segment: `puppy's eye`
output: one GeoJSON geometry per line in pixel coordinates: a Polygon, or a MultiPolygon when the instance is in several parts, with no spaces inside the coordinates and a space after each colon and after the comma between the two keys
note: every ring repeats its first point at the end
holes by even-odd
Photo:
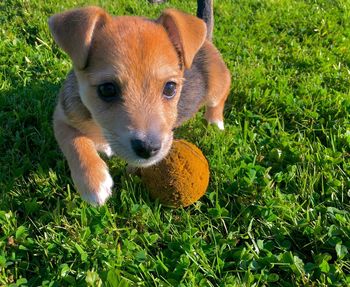
{"type": "Polygon", "coordinates": [[[98,86],[97,89],[98,94],[101,99],[106,102],[112,102],[120,99],[121,92],[119,86],[114,83],[105,83],[98,86]]]}
{"type": "Polygon", "coordinates": [[[163,90],[163,96],[167,99],[172,99],[176,94],[176,90],[177,84],[175,82],[171,81],[170,81],[166,83],[163,90]]]}

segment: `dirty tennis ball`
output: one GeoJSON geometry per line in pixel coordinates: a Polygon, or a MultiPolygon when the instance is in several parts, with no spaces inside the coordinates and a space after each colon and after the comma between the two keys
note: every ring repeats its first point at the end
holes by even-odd
{"type": "Polygon", "coordinates": [[[184,140],[174,140],[172,147],[168,155],[159,163],[150,167],[141,169],[141,176],[142,180],[148,189],[152,199],[158,199],[165,206],[176,208],[181,206],[185,207],[197,201],[200,197],[204,195],[208,186],[209,178],[209,169],[208,162],[199,148],[192,144],[184,140]]]}

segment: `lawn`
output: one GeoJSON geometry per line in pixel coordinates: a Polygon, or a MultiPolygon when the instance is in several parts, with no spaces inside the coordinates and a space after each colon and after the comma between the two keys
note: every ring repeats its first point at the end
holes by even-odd
{"type": "MultiPolygon", "coordinates": [[[[85,5],[88,1],[72,0],[66,1],[2,0],[0,7],[0,286],[321,286],[350,286],[350,20],[350,2],[343,0],[260,0],[219,0],[215,2],[215,42],[232,74],[231,93],[225,110],[226,128],[224,132],[202,123],[203,111],[176,132],[176,137],[188,140],[199,146],[209,161],[211,172],[210,185],[205,196],[189,208],[169,209],[151,200],[140,178],[126,174],[124,162],[115,157],[108,162],[116,184],[113,195],[105,206],[98,208],[92,207],[82,201],[73,186],[67,164],[54,139],[52,128],[52,115],[58,91],[71,66],[69,59],[54,43],[48,31],[47,18],[51,15],[69,8],[85,5]]],[[[118,15],[143,15],[156,18],[165,7],[175,7],[195,14],[196,1],[177,0],[154,6],[143,0],[128,0],[112,1],[102,0],[95,3],[118,15]]]]}

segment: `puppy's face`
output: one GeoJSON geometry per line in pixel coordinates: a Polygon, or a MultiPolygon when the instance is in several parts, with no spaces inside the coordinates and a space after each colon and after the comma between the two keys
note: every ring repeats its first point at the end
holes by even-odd
{"type": "Polygon", "coordinates": [[[119,17],[114,19],[95,34],[91,44],[86,69],[76,71],[80,89],[80,94],[83,102],[90,111],[94,119],[100,126],[113,151],[132,164],[139,166],[151,165],[164,157],[171,147],[173,135],[172,130],[176,121],[178,100],[181,89],[183,72],[181,68],[178,55],[165,30],[160,25],[137,18],[131,18],[119,17]]]}
{"type": "Polygon", "coordinates": [[[131,164],[138,166],[149,166],[162,159],[168,152],[172,143],[173,134],[172,130],[176,121],[177,113],[177,105],[181,90],[184,67],[190,67],[194,56],[205,40],[205,23],[195,17],[173,10],[169,10],[156,21],[152,21],[137,17],[111,17],[102,9],[95,7],[81,8],[53,16],[49,22],[52,33],[56,41],[72,58],[79,85],[80,94],[82,101],[88,109],[96,123],[100,126],[113,151],[131,164]],[[187,32],[189,25],[193,28],[187,32]]]}

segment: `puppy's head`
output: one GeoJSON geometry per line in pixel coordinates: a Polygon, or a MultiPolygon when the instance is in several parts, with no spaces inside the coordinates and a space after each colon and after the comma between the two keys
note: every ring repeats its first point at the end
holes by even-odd
{"type": "Polygon", "coordinates": [[[184,68],[190,68],[195,55],[205,40],[206,28],[203,21],[193,16],[174,10],[166,10],[159,19],[153,21],[138,17],[112,17],[99,7],[88,7],[69,11],[52,16],[49,21],[50,30],[56,42],[72,59],[79,86],[81,99],[90,112],[93,118],[103,131],[104,135],[114,152],[121,156],[131,164],[139,166],[146,166],[151,165],[162,159],[168,152],[171,146],[173,137],[173,129],[177,116],[177,106],[183,82],[184,68]]]}

